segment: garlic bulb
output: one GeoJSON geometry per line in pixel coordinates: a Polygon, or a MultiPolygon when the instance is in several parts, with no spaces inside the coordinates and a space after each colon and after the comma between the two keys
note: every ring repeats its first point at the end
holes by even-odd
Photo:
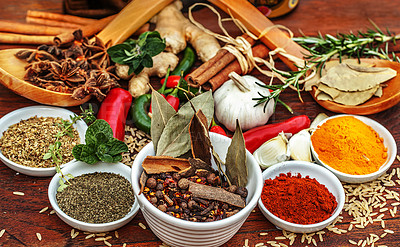
{"type": "Polygon", "coordinates": [[[262,169],[267,168],[275,164],[288,160],[290,157],[287,147],[287,143],[288,141],[283,132],[277,136],[271,139],[260,146],[253,154],[253,155],[259,164],[262,169]]]}
{"type": "Polygon", "coordinates": [[[259,97],[259,93],[266,96],[270,94],[269,90],[256,84],[256,82],[263,84],[260,80],[252,76],[246,75],[242,77],[233,72],[229,75],[231,79],[226,82],[218,89],[214,92],[215,114],[218,121],[231,131],[234,131],[236,127],[236,119],[238,119],[243,130],[247,130],[267,123],[274,110],[274,100],[270,100],[267,105],[264,113],[264,104],[261,104],[255,107],[256,101],[252,99],[259,97]]]}
{"type": "Polygon", "coordinates": [[[312,162],[311,153],[311,137],[309,132],[308,129],[304,129],[294,135],[289,139],[288,144],[288,151],[289,149],[291,159],[296,160],[312,162]]]}

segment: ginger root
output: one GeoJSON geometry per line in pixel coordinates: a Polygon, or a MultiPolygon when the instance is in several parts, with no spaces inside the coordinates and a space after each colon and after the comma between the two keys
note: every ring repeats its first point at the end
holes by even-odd
{"type": "Polygon", "coordinates": [[[193,24],[181,13],[182,5],[182,1],[175,1],[175,2],[165,7],[155,18],[156,28],[155,30],[159,32],[161,36],[166,40],[166,50],[176,54],[185,49],[187,40],[193,47],[196,51],[199,58],[204,62],[213,57],[221,47],[216,39],[212,36],[204,32],[193,24]]]}
{"type": "Polygon", "coordinates": [[[135,98],[146,93],[150,90],[149,81],[150,83],[150,76],[157,76],[161,78],[165,76],[167,72],[169,67],[171,71],[178,65],[179,59],[175,54],[168,52],[163,52],[153,57],[153,67],[149,68],[145,68],[137,75],[135,75],[130,79],[128,89],[132,96],[135,98]]]}

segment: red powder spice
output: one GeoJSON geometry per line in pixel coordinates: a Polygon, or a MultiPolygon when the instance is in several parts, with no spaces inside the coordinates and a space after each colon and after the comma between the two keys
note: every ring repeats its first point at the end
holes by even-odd
{"type": "Polygon", "coordinates": [[[265,180],[261,198],[264,205],[268,210],[276,216],[286,221],[298,224],[312,224],[320,222],[330,217],[337,206],[336,198],[325,186],[321,184],[315,179],[310,178],[309,176],[303,177],[299,174],[293,177],[291,173],[283,174],[283,173],[273,179],[269,179],[265,180]]]}

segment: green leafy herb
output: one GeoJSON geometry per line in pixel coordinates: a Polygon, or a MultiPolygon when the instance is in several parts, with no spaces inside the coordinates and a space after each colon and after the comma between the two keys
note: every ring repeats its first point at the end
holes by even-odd
{"type": "Polygon", "coordinates": [[[293,40],[303,46],[310,53],[305,58],[304,66],[300,66],[297,71],[289,71],[289,72],[273,69],[277,73],[286,78],[283,85],[270,85],[264,86],[274,91],[269,95],[264,95],[260,94],[260,97],[253,99],[257,101],[256,105],[263,104],[267,105],[270,99],[275,99],[275,102],[284,103],[278,99],[280,95],[287,87],[294,87],[297,91],[301,101],[300,90],[300,85],[303,81],[308,79],[307,76],[313,71],[320,73],[326,62],[334,57],[338,57],[341,62],[343,57],[355,58],[359,59],[365,57],[365,58],[372,57],[400,62],[400,59],[393,53],[389,54],[388,45],[391,41],[396,46],[396,40],[400,39],[400,35],[395,35],[388,30],[384,33],[378,26],[371,21],[375,29],[370,29],[366,32],[359,31],[356,35],[352,33],[348,34],[339,33],[335,36],[328,34],[324,36],[312,37],[306,36],[293,38],[293,40]]]}
{"type": "Polygon", "coordinates": [[[113,163],[121,161],[122,157],[121,153],[129,151],[127,145],[123,142],[113,137],[113,132],[109,124],[104,120],[98,119],[91,125],[88,128],[85,135],[85,140],[86,144],[79,144],[74,147],[72,153],[76,160],[82,161],[89,164],[93,164],[102,161],[109,163],[113,163]]]}
{"type": "Polygon", "coordinates": [[[141,34],[137,40],[130,39],[121,44],[110,47],[107,51],[111,59],[116,63],[120,64],[129,65],[129,74],[133,73],[138,74],[146,67],[153,67],[153,62],[152,57],[160,53],[164,50],[166,46],[165,42],[157,31],[149,31],[141,34]]]}

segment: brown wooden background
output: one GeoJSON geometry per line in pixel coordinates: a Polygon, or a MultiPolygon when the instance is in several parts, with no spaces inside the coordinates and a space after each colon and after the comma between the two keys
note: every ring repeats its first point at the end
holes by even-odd
{"type": "MultiPolygon", "coordinates": [[[[37,178],[18,174],[0,162],[0,229],[6,229],[5,233],[0,240],[0,246],[103,246],[102,242],[96,242],[92,239],[86,241],[82,232],[76,239],[71,239],[70,234],[71,228],[60,220],[57,216],[48,214],[50,210],[42,214],[38,214],[41,209],[50,205],[47,196],[47,188],[50,178],[37,178]],[[13,195],[13,191],[23,191],[26,196],[19,196],[13,195]],[[40,232],[44,240],[38,241],[35,232],[40,232]]],[[[368,19],[372,20],[383,29],[388,28],[392,31],[400,33],[400,5],[397,1],[387,0],[360,0],[356,1],[342,0],[300,0],[299,6],[292,14],[272,20],[277,24],[282,24],[291,29],[295,35],[299,35],[301,31],[308,35],[316,35],[319,31],[323,34],[364,30],[371,26],[368,19]]],[[[253,246],[257,243],[269,240],[281,235],[280,231],[267,221],[257,207],[237,234],[223,246],[244,246],[245,239],[249,239],[249,245],[253,246]],[[269,231],[267,236],[259,236],[259,232],[269,231]]],[[[28,0],[12,1],[0,0],[0,19],[15,20],[23,23],[27,9],[58,12],[62,13],[62,5],[61,0],[28,0]]],[[[149,229],[144,230],[137,224],[145,222],[141,212],[127,225],[118,230],[120,238],[109,240],[114,246],[121,246],[124,242],[130,246],[157,246],[161,243],[149,229]]],[[[302,93],[305,103],[300,103],[295,93],[287,91],[280,97],[294,109],[294,115],[307,114],[312,120],[320,112],[325,112],[329,115],[335,114],[325,110],[314,102],[308,93],[302,93]]],[[[348,239],[364,239],[371,233],[382,233],[381,227],[377,224],[363,229],[355,229],[348,233],[341,235],[330,233],[324,234],[324,242],[318,242],[318,246],[350,246],[348,239]]],[[[0,84],[0,117],[18,108],[38,104],[17,95],[0,84]]],[[[392,133],[396,140],[400,140],[400,131],[399,122],[400,104],[380,113],[368,116],[384,125],[392,133]]],[[[395,234],[390,234],[374,245],[400,246],[400,218],[397,214],[395,218],[386,220],[387,228],[394,230],[395,234]]],[[[210,11],[203,9],[195,14],[196,18],[213,30],[217,31],[215,18],[210,11]]],[[[282,106],[278,106],[272,118],[271,123],[284,120],[292,116],[282,106]]],[[[344,212],[345,221],[338,226],[344,229],[350,219],[344,212]]],[[[1,49],[11,47],[21,47],[20,45],[0,44],[1,49]]],[[[307,246],[306,242],[301,245],[299,236],[293,246],[307,246]]],[[[228,29],[234,34],[239,33],[230,25],[228,29]]],[[[392,167],[399,167],[399,162],[395,161],[392,167]]],[[[78,106],[70,109],[78,113],[78,106]]],[[[278,66],[285,68],[280,62],[278,66]]],[[[400,185],[394,190],[399,191],[400,185]]]]}

